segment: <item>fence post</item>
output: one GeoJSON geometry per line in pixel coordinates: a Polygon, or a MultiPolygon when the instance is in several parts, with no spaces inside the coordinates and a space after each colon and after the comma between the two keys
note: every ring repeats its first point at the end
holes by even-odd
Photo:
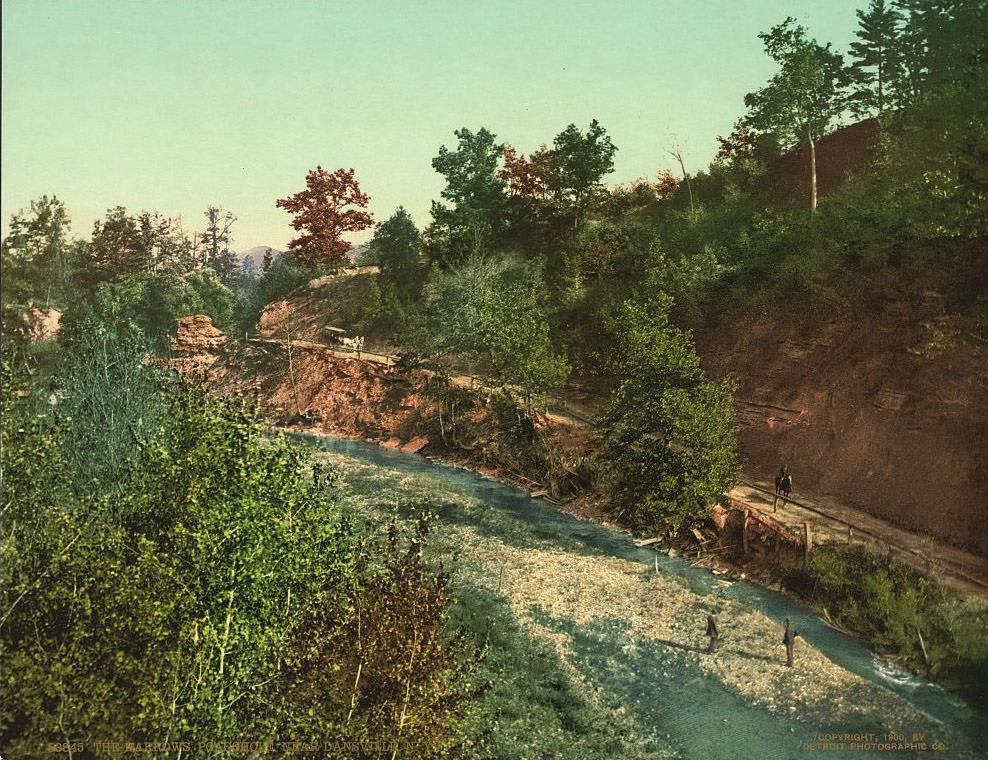
{"type": "Polygon", "coordinates": [[[812,530],[809,523],[807,521],[804,525],[804,558],[808,558],[812,549],[812,530]]]}
{"type": "Polygon", "coordinates": [[[747,554],[748,546],[748,539],[747,532],[748,534],[749,511],[745,508],[742,529],[742,552],[747,554]]]}

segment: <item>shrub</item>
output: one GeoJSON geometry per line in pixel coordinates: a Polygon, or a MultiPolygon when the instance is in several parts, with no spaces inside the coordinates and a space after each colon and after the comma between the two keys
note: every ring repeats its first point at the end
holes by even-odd
{"type": "Polygon", "coordinates": [[[900,658],[913,667],[928,670],[929,674],[968,691],[982,699],[986,696],[984,675],[988,672],[988,649],[984,635],[988,627],[988,612],[983,605],[970,601],[887,554],[881,554],[867,547],[830,541],[814,549],[805,568],[792,572],[786,579],[786,585],[807,601],[825,609],[834,620],[865,638],[870,645],[889,655],[900,658]]]}
{"type": "Polygon", "coordinates": [[[645,303],[625,303],[625,327],[620,336],[621,357],[617,369],[623,380],[611,397],[608,428],[598,460],[605,486],[617,499],[632,523],[643,529],[665,528],[701,517],[735,481],[739,470],[730,386],[706,379],[688,336],[670,324],[667,318],[672,299],[664,296],[645,303]]]}
{"type": "Polygon", "coordinates": [[[71,497],[67,462],[58,455],[60,440],[41,423],[29,426],[18,409],[4,409],[2,647],[6,688],[2,711],[2,746],[15,755],[35,755],[40,742],[151,737],[190,741],[296,736],[319,727],[383,739],[402,733],[428,756],[439,754],[460,704],[462,666],[452,667],[455,648],[445,629],[446,579],[429,573],[414,550],[403,550],[393,537],[382,570],[371,561],[382,549],[361,539],[326,480],[308,477],[307,454],[281,440],[269,438],[245,408],[206,398],[193,389],[179,388],[166,395],[162,427],[139,444],[140,452],[105,497],[71,497]],[[359,648],[415,656],[397,671],[405,691],[396,698],[391,688],[351,703],[327,697],[319,706],[286,698],[298,673],[286,664],[297,652],[297,642],[323,640],[344,644],[358,630],[359,648]]]}

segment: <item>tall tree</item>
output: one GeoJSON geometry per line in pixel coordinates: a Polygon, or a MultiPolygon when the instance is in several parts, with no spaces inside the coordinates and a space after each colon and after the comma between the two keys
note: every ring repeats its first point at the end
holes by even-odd
{"type": "Polygon", "coordinates": [[[336,267],[344,263],[350,246],[342,237],[343,233],[360,231],[371,226],[374,221],[370,213],[361,210],[369,204],[369,196],[361,192],[352,168],[347,171],[341,168],[331,173],[318,166],[315,170],[310,170],[306,177],[306,189],[286,198],[277,200],[275,205],[294,215],[291,225],[295,230],[305,232],[290,242],[289,247],[303,264],[336,267]]]}
{"type": "Polygon", "coordinates": [[[137,221],[122,205],[107,210],[104,219],[95,221],[92,235],[91,248],[92,261],[101,275],[108,278],[142,270],[144,262],[142,240],[137,221]]]}
{"type": "Polygon", "coordinates": [[[779,70],[765,87],[744,97],[749,110],[747,122],[753,128],[773,134],[783,148],[792,148],[805,143],[809,149],[810,171],[810,209],[815,213],[817,202],[816,141],[825,134],[844,110],[846,105],[845,90],[850,80],[841,56],[831,51],[829,42],[825,47],[807,38],[805,31],[791,16],[768,32],[760,34],[767,54],[779,64],[779,70]]]}
{"type": "Polygon", "coordinates": [[[143,211],[136,217],[138,248],[138,257],[144,271],[160,271],[164,269],[175,271],[188,271],[194,263],[192,252],[193,242],[182,230],[178,220],[163,216],[158,212],[143,211]]]}
{"type": "Polygon", "coordinates": [[[414,292],[419,280],[421,237],[419,232],[407,211],[401,205],[388,220],[378,225],[371,243],[369,252],[380,266],[382,280],[393,285],[400,298],[405,302],[414,292]]]}
{"type": "Polygon", "coordinates": [[[569,371],[565,355],[554,347],[550,335],[545,297],[545,284],[537,267],[496,257],[473,257],[455,270],[435,270],[424,290],[423,321],[412,342],[419,353],[431,358],[438,368],[447,372],[451,370],[450,361],[478,361],[500,381],[509,395],[513,392],[508,386],[515,386],[527,400],[545,393],[564,383],[569,371]]]}
{"type": "Polygon", "coordinates": [[[94,267],[97,278],[109,279],[138,272],[185,271],[192,265],[192,242],[182,231],[177,221],[152,211],[143,211],[136,215],[131,214],[121,205],[107,211],[103,220],[95,221],[90,248],[90,259],[94,267]]]}
{"type": "Polygon", "coordinates": [[[703,372],[688,333],[683,333],[668,321],[672,297],[660,294],[644,303],[625,302],[621,316],[619,377],[623,380],[612,395],[604,444],[599,455],[609,473],[610,489],[625,504],[626,512],[639,527],[655,530],[702,518],[722,494],[734,485],[740,471],[730,385],[709,380],[703,372]]]}
{"type": "Polygon", "coordinates": [[[199,243],[202,253],[202,266],[212,266],[222,277],[228,277],[237,267],[230,248],[232,226],[238,219],[230,210],[225,212],[219,207],[210,205],[204,213],[207,223],[206,228],[199,236],[199,243]]]}
{"type": "Polygon", "coordinates": [[[988,76],[988,0],[909,0],[915,25],[919,27],[918,33],[925,38],[925,89],[942,89],[953,86],[966,88],[979,87],[988,76]]]}
{"type": "Polygon", "coordinates": [[[43,294],[46,304],[50,301],[52,290],[65,275],[68,246],[67,236],[70,220],[64,204],[55,196],[44,196],[31,202],[29,211],[23,209],[11,216],[10,223],[10,232],[3,242],[5,273],[8,264],[20,269],[27,278],[35,282],[36,295],[43,294]]]}
{"type": "Polygon", "coordinates": [[[445,203],[433,201],[431,209],[433,224],[428,232],[428,253],[447,267],[461,262],[474,253],[478,253],[500,239],[509,226],[509,216],[506,198],[506,182],[499,175],[499,166],[505,146],[496,142],[496,135],[483,128],[474,133],[465,128],[454,131],[459,144],[454,152],[443,145],[432,162],[432,167],[446,179],[446,187],[440,192],[445,203]]]}
{"type": "Polygon", "coordinates": [[[928,35],[932,13],[930,0],[896,0],[896,9],[903,19],[897,42],[897,53],[902,65],[902,75],[895,85],[896,94],[899,105],[903,105],[918,96],[925,88],[927,68],[928,35]]]}
{"type": "Polygon", "coordinates": [[[584,135],[573,123],[554,138],[552,166],[561,192],[572,204],[574,219],[574,227],[578,227],[585,215],[586,208],[590,201],[603,191],[602,178],[613,171],[613,161],[617,148],[597,120],[592,120],[584,135]]]}
{"type": "Polygon", "coordinates": [[[481,330],[480,335],[487,354],[487,359],[499,379],[507,386],[515,386],[520,390],[526,405],[535,397],[541,397],[564,384],[570,370],[564,354],[554,347],[550,333],[545,302],[545,285],[538,272],[527,269],[510,278],[503,278],[492,287],[482,292],[478,302],[481,330]]]}
{"type": "Polygon", "coordinates": [[[858,27],[856,34],[858,40],[849,45],[849,53],[853,61],[852,66],[854,89],[849,99],[849,105],[858,116],[884,112],[891,102],[896,83],[900,80],[902,63],[899,45],[899,29],[903,16],[884,0],[871,0],[867,10],[857,9],[858,27]]]}

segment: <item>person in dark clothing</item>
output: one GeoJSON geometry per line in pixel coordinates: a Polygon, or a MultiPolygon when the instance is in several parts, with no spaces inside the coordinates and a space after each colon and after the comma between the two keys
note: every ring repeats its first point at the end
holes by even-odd
{"type": "Polygon", "coordinates": [[[707,615],[707,623],[706,634],[710,639],[710,640],[706,653],[710,654],[715,651],[716,643],[719,636],[719,632],[715,616],[718,610],[714,609],[707,615]]]}
{"type": "Polygon", "coordinates": [[[776,494],[779,494],[781,490],[781,484],[782,480],[786,474],[788,469],[786,465],[780,467],[779,473],[775,477],[774,484],[775,482],[775,490],[776,494]]]}
{"type": "Polygon", "coordinates": [[[780,487],[783,497],[783,505],[790,495],[793,487],[791,474],[787,469],[780,483],[780,487]]]}
{"type": "Polygon", "coordinates": [[[799,635],[795,627],[788,618],[785,621],[785,628],[783,642],[786,648],[787,658],[787,667],[792,667],[793,663],[793,652],[795,639],[799,635]]]}
{"type": "Polygon", "coordinates": [[[773,511],[775,511],[781,494],[783,498],[783,505],[788,497],[792,489],[792,480],[788,465],[783,465],[775,478],[775,498],[773,504],[773,511]]]}

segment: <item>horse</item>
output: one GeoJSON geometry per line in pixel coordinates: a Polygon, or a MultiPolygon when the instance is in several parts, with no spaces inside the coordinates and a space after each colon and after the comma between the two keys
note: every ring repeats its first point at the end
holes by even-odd
{"type": "Polygon", "coordinates": [[[778,489],[783,498],[783,504],[789,499],[792,489],[792,479],[790,474],[787,472],[780,480],[778,489]]]}
{"type": "Polygon", "coordinates": [[[773,511],[776,507],[780,494],[783,499],[783,504],[788,499],[792,489],[792,479],[787,466],[783,466],[775,478],[775,500],[773,504],[773,511]]]}
{"type": "Polygon", "coordinates": [[[363,336],[356,336],[354,337],[344,337],[340,339],[340,343],[345,347],[359,354],[363,349],[365,340],[363,336]]]}

